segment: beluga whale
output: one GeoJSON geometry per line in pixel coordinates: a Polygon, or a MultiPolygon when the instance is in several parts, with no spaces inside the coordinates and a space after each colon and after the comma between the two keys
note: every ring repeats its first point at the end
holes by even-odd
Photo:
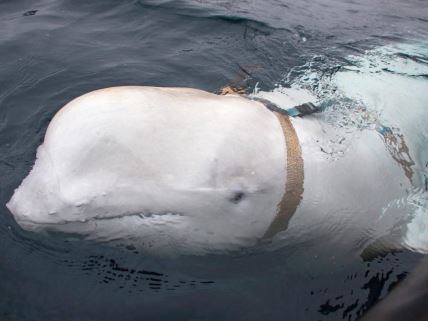
{"type": "MultiPolygon", "coordinates": [[[[316,235],[328,235],[335,241],[334,227],[339,223],[349,227],[349,247],[373,228],[374,215],[387,211],[391,203],[408,195],[408,191],[424,183],[417,169],[420,165],[403,137],[395,135],[389,128],[378,124],[376,128],[360,130],[342,156],[334,158],[326,146],[335,135],[335,128],[325,121],[315,105],[307,102],[316,100],[309,92],[298,89],[287,89],[280,92],[267,92],[246,96],[234,94],[219,95],[196,89],[135,86],[123,86],[96,90],[76,98],[59,110],[48,126],[43,143],[38,147],[34,167],[14,193],[7,205],[19,225],[26,230],[42,233],[59,232],[97,242],[130,244],[148,253],[171,255],[201,255],[209,253],[227,253],[275,242],[294,235],[310,238],[316,235]]],[[[343,243],[343,238],[337,235],[337,241],[343,243]]]]}

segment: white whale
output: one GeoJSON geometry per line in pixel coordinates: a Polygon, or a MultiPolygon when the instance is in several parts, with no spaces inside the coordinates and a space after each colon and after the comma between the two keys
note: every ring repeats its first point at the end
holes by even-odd
{"type": "Polygon", "coordinates": [[[43,145],[38,148],[36,162],[31,172],[16,191],[7,205],[21,226],[31,230],[51,230],[81,233],[98,240],[125,239],[146,248],[153,247],[160,251],[172,248],[195,252],[212,249],[231,249],[252,244],[267,228],[275,216],[285,185],[285,145],[281,127],[275,116],[261,104],[236,96],[219,96],[195,89],[132,87],[118,87],[95,91],[75,99],[58,112],[48,127],[43,145]]]}
{"type": "MultiPolygon", "coordinates": [[[[301,234],[330,233],[337,218],[362,234],[372,225],[371,213],[379,213],[390,202],[404,196],[420,179],[413,172],[411,177],[385,147],[385,142],[376,130],[363,130],[357,135],[345,155],[333,161],[329,152],[320,147],[334,136],[334,130],[317,115],[290,119],[297,137],[303,163],[302,195],[297,195],[298,205],[286,197],[297,198],[285,190],[299,189],[299,182],[293,182],[289,143],[280,118],[262,103],[234,95],[220,96],[196,89],[141,87],[114,87],[95,91],[76,98],[59,111],[49,125],[43,144],[38,149],[34,167],[13,195],[7,206],[23,229],[38,231],[53,231],[77,234],[90,240],[128,243],[153,253],[196,254],[230,251],[256,245],[263,239],[276,220],[282,228],[269,235],[269,240],[287,232],[286,227],[301,234]],[[281,212],[291,205],[292,217],[281,218],[281,212]]],[[[283,106],[293,106],[310,98],[304,91],[288,90],[286,94],[265,93],[264,97],[283,106]]]]}

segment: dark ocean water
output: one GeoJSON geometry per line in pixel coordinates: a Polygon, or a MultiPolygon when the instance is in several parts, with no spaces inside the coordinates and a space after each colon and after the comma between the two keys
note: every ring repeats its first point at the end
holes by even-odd
{"type": "Polygon", "coordinates": [[[411,270],[420,259],[419,255],[409,252],[392,253],[369,262],[353,257],[345,261],[335,261],[329,255],[336,249],[319,247],[316,257],[303,255],[310,245],[303,243],[286,249],[267,253],[164,259],[145,257],[132,248],[112,249],[102,245],[67,243],[53,237],[49,238],[31,234],[20,229],[4,205],[30,169],[50,119],[69,100],[91,90],[118,85],[187,86],[214,92],[226,84],[269,90],[278,85],[287,85],[304,72],[304,68],[294,68],[312,62],[311,67],[328,73],[347,63],[347,56],[363,54],[366,50],[384,45],[428,39],[428,2],[423,0],[344,0],[190,1],[76,1],[56,0],[21,1],[2,0],[0,6],[0,320],[46,321],[55,320],[123,320],[232,321],[245,320],[356,320],[411,270]]]}

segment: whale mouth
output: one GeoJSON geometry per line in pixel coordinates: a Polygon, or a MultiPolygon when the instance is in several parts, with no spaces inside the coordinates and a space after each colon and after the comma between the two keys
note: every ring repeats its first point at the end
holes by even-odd
{"type": "Polygon", "coordinates": [[[25,218],[15,217],[16,222],[23,228],[33,226],[62,226],[74,224],[83,224],[104,221],[110,221],[122,219],[127,218],[137,218],[143,220],[151,218],[155,216],[160,216],[169,215],[182,217],[185,214],[167,211],[166,212],[152,213],[129,213],[121,214],[110,216],[96,216],[89,218],[84,219],[68,220],[60,220],[55,222],[49,221],[36,221],[25,218]]]}

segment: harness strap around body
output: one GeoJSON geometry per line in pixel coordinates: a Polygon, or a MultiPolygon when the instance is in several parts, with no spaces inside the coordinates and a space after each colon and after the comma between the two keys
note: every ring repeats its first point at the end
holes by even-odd
{"type": "Polygon", "coordinates": [[[301,201],[304,189],[303,187],[304,179],[304,167],[302,153],[298,138],[295,130],[288,116],[277,112],[273,112],[280,122],[283,132],[286,145],[286,155],[287,159],[285,192],[278,206],[278,212],[263,236],[262,240],[270,239],[278,233],[286,229],[287,229],[290,220],[295,212],[301,201]]]}
{"type": "Polygon", "coordinates": [[[314,114],[315,113],[322,112],[323,108],[314,104],[310,102],[295,106],[291,108],[285,109],[279,107],[275,104],[266,99],[257,97],[249,97],[249,99],[263,103],[269,110],[283,114],[286,114],[291,117],[302,117],[306,115],[314,114]]]}
{"type": "Polygon", "coordinates": [[[265,107],[272,111],[279,121],[282,129],[285,140],[287,165],[286,168],[286,184],[284,194],[278,206],[278,211],[274,219],[260,240],[266,240],[270,239],[283,230],[287,229],[289,222],[299,205],[303,195],[304,171],[304,166],[301,148],[297,134],[286,110],[282,109],[271,102],[267,100],[259,98],[251,98],[262,103],[266,106],[265,107]]]}

